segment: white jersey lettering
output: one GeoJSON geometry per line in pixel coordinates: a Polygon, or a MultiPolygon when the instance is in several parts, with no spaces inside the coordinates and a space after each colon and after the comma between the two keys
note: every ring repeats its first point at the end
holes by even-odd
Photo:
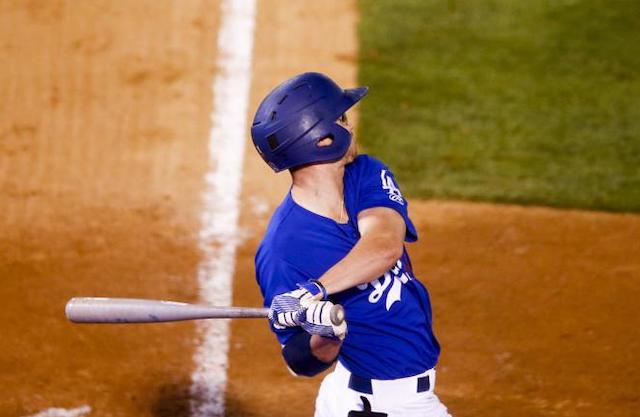
{"type": "Polygon", "coordinates": [[[388,192],[389,199],[402,205],[404,205],[404,199],[399,189],[396,185],[391,176],[388,175],[388,171],[383,169],[380,176],[381,176],[382,188],[388,192]]]}

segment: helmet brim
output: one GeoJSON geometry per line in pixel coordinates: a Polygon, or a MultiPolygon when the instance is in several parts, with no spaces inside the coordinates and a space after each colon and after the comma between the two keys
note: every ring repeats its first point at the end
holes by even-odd
{"type": "Polygon", "coordinates": [[[366,96],[369,91],[369,87],[358,87],[354,88],[349,88],[345,90],[344,91],[345,96],[346,96],[353,101],[352,105],[355,104],[361,100],[365,96],[366,96]]]}
{"type": "Polygon", "coordinates": [[[337,107],[338,114],[341,114],[345,112],[350,108],[359,102],[367,93],[369,89],[368,87],[357,87],[359,88],[345,89],[343,96],[337,107]]]}

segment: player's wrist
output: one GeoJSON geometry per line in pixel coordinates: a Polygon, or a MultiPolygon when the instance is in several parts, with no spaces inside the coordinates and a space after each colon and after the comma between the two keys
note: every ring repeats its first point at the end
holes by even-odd
{"type": "Polygon", "coordinates": [[[310,280],[306,282],[298,285],[300,288],[304,289],[309,292],[311,296],[319,300],[325,300],[329,297],[326,289],[323,284],[316,280],[310,280]]]}

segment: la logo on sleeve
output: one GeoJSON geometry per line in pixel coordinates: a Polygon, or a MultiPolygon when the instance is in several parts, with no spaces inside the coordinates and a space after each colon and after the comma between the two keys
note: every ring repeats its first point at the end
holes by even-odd
{"type": "Polygon", "coordinates": [[[389,199],[398,203],[404,206],[404,199],[399,189],[395,183],[393,179],[389,174],[387,170],[381,170],[381,176],[382,188],[388,192],[389,199]]]}

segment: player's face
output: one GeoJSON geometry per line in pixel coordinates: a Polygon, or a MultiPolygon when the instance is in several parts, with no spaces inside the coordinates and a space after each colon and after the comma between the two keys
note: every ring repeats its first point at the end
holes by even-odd
{"type": "Polygon", "coordinates": [[[352,137],[351,143],[349,148],[344,158],[346,164],[352,162],[358,154],[356,138],[354,134],[353,127],[349,122],[346,112],[340,116],[336,123],[349,131],[352,137]]]}

